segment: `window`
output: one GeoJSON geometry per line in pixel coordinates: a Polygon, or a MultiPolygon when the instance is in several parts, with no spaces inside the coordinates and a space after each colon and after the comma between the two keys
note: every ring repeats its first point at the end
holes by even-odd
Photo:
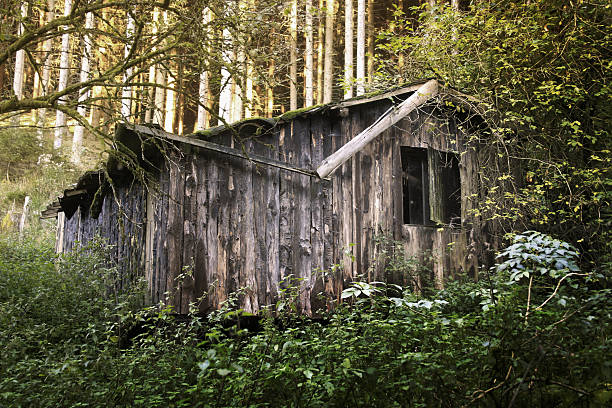
{"type": "Polygon", "coordinates": [[[429,148],[403,147],[401,151],[403,198],[403,224],[431,225],[442,224],[459,225],[461,220],[461,191],[459,171],[459,159],[457,154],[439,151],[429,148]]]}

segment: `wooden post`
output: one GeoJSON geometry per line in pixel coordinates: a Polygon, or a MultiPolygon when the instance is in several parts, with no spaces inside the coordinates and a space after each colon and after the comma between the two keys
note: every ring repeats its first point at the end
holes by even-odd
{"type": "Polygon", "coordinates": [[[23,236],[24,231],[27,218],[27,214],[30,200],[30,196],[26,196],[25,199],[22,212],[20,219],[19,226],[19,233],[20,237],[23,236]]]}
{"type": "Polygon", "coordinates": [[[316,170],[317,174],[322,178],[326,178],[335,170],[376,137],[434,96],[438,93],[438,82],[434,79],[427,82],[414,92],[410,97],[400,104],[388,111],[373,124],[360,133],[330,156],[326,158],[316,170]]]}

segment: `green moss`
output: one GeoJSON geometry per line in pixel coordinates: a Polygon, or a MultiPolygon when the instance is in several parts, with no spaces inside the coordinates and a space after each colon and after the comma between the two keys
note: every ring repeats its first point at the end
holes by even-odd
{"type": "Polygon", "coordinates": [[[289,111],[275,118],[279,121],[290,121],[308,112],[316,109],[325,105],[317,105],[308,107],[302,108],[300,108],[295,110],[289,111]]]}

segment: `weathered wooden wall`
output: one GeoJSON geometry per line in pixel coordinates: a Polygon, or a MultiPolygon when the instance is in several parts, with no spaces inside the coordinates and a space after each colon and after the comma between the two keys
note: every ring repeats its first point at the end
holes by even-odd
{"type": "MultiPolygon", "coordinates": [[[[408,283],[407,276],[387,276],[382,263],[372,261],[380,257],[381,247],[375,238],[383,236],[401,242],[408,257],[416,258],[430,275],[422,278],[441,286],[445,276],[460,272],[476,277],[479,259],[476,242],[481,234],[472,227],[470,195],[476,190],[477,161],[476,152],[468,143],[454,116],[425,108],[413,113],[382,134],[333,173],[331,182],[184,145],[160,166],[159,191],[147,195],[141,187],[118,189],[118,200],[106,196],[103,211],[97,219],[88,218],[81,210],[65,223],[64,250],[69,250],[76,240],[86,242],[96,230],[117,246],[115,258],[125,272],[137,266],[144,270],[153,304],[168,299],[179,313],[187,313],[191,303],[204,312],[215,309],[234,292],[241,291],[238,304],[247,311],[256,312],[278,300],[279,294],[290,285],[299,284],[298,307],[304,314],[327,307],[350,282],[362,276],[370,281],[389,280],[408,283]],[[422,147],[459,152],[462,195],[462,226],[458,228],[403,225],[401,146],[422,147]],[[125,208],[124,222],[117,222],[118,202],[125,208]]],[[[320,162],[372,123],[392,105],[390,100],[379,101],[295,118],[239,145],[228,132],[214,137],[211,141],[306,168],[316,169],[320,162]]]]}
{"type": "MultiPolygon", "coordinates": [[[[458,273],[464,273],[476,278],[479,262],[477,248],[474,244],[474,236],[480,235],[474,229],[472,194],[476,192],[478,161],[476,149],[468,144],[467,137],[459,123],[460,119],[455,115],[432,108],[422,107],[383,133],[335,172],[333,179],[333,213],[338,219],[335,259],[343,259],[344,283],[353,279],[359,274],[366,276],[370,281],[393,280],[406,283],[406,278],[387,276],[381,264],[371,261],[380,257],[381,246],[375,242],[375,237],[384,237],[403,242],[407,257],[414,257],[423,264],[421,269],[432,271],[427,278],[441,288],[444,277],[458,273]],[[458,228],[403,224],[401,146],[432,148],[437,150],[458,152],[462,195],[462,226],[458,228]],[[355,258],[343,255],[343,248],[348,248],[355,258]]],[[[379,101],[375,104],[359,105],[352,108],[347,116],[341,119],[341,131],[333,138],[334,150],[346,143],[377,119],[390,105],[391,101],[379,101]]]]}
{"type": "Polygon", "coordinates": [[[76,211],[71,218],[60,217],[64,222],[63,229],[60,228],[63,252],[68,252],[86,245],[98,234],[103,241],[111,245],[108,249],[110,265],[118,267],[120,278],[117,282],[118,288],[125,286],[139,273],[144,269],[145,253],[144,249],[145,237],[145,215],[146,195],[143,188],[140,184],[135,183],[127,186],[116,186],[116,196],[111,193],[105,195],[100,213],[96,218],[89,216],[89,202],[84,202],[76,211]]]}
{"type": "MultiPolygon", "coordinates": [[[[160,192],[152,199],[154,212],[152,224],[152,261],[147,271],[153,301],[163,300],[166,292],[171,294],[172,302],[179,312],[187,312],[190,303],[197,303],[200,310],[205,311],[218,307],[232,292],[245,289],[239,300],[245,310],[254,312],[274,303],[281,289],[300,282],[299,305],[303,312],[310,313],[317,294],[324,287],[314,284],[318,275],[312,271],[329,269],[333,259],[331,183],[295,173],[253,164],[246,160],[220,155],[193,147],[174,154],[160,174],[160,192]]],[[[245,141],[245,150],[308,169],[332,150],[325,142],[330,130],[318,120],[313,127],[310,118],[299,118],[274,129],[271,134],[245,141]]],[[[228,134],[215,138],[216,143],[232,146],[232,137],[228,134]]]]}

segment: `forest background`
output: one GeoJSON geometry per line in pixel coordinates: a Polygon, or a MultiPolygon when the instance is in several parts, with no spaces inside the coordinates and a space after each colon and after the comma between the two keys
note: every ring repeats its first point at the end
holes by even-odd
{"type": "Polygon", "coordinates": [[[611,4],[603,0],[581,1],[333,1],[127,1],[31,0],[0,3],[0,165],[3,171],[0,193],[3,237],[2,281],[0,288],[2,341],[9,350],[1,364],[4,372],[13,372],[0,383],[0,398],[16,405],[74,405],[79,402],[154,405],[191,404],[264,406],[273,395],[294,405],[336,404],[437,405],[477,404],[507,406],[546,401],[562,404],[603,404],[610,399],[609,320],[608,288],[612,263],[610,49],[611,4]],[[157,320],[169,317],[138,306],[134,292],[100,300],[96,294],[113,275],[90,254],[63,260],[60,269],[51,266],[48,250],[53,226],[37,219],[41,209],[85,169],[100,165],[112,144],[112,130],[118,121],[156,123],[169,132],[182,134],[254,116],[272,117],[294,109],[360,95],[431,77],[470,96],[489,126],[478,141],[508,164],[487,167],[480,175],[484,198],[476,211],[507,234],[502,238],[518,247],[500,257],[488,280],[454,286],[428,296],[441,301],[427,307],[407,291],[349,292],[352,306],[338,311],[329,326],[306,325],[295,332],[266,328],[262,337],[229,337],[218,331],[199,347],[199,319],[177,333],[143,338],[122,352],[117,341],[132,322],[139,319],[163,331],[157,320]],[[522,257],[528,268],[523,276],[500,266],[513,257],[522,257]],[[538,258],[565,243],[553,264],[538,258]],[[247,349],[274,355],[267,363],[245,354],[247,349]],[[537,249],[526,229],[547,234],[537,249]],[[369,331],[371,342],[361,342],[350,333],[369,331]],[[159,375],[138,371],[139,363],[155,368],[159,375]],[[417,345],[414,339],[425,336],[429,343],[417,345]],[[361,392],[348,386],[351,382],[361,384],[361,392]],[[92,290],[79,292],[77,282],[92,290]],[[11,232],[22,229],[21,239],[11,232]]]}

